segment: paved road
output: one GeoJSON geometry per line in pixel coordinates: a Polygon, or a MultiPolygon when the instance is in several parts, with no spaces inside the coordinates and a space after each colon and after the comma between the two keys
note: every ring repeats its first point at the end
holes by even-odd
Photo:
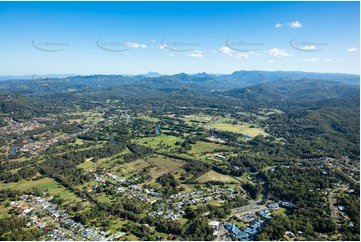
{"type": "Polygon", "coordinates": [[[335,193],[339,191],[343,192],[344,191],[348,189],[348,186],[344,185],[341,187],[339,187],[333,190],[329,193],[328,200],[330,205],[331,211],[331,215],[336,223],[337,223],[339,219],[338,218],[338,210],[336,206],[334,205],[336,202],[336,198],[335,193]]]}
{"type": "Polygon", "coordinates": [[[331,211],[331,215],[333,219],[337,226],[337,230],[336,233],[339,238],[341,235],[339,231],[339,230],[341,227],[341,226],[338,214],[338,208],[333,204],[335,204],[337,200],[336,199],[335,193],[339,191],[343,191],[342,192],[348,189],[349,187],[345,185],[341,186],[343,187],[339,187],[335,189],[330,192],[328,197],[328,201],[330,205],[331,211]]]}
{"type": "Polygon", "coordinates": [[[263,206],[258,206],[244,211],[242,212],[232,214],[238,216],[239,216],[249,213],[258,212],[267,208],[265,205],[261,205],[263,206]]]}
{"type": "Polygon", "coordinates": [[[232,209],[231,212],[231,214],[237,213],[245,211],[252,210],[260,208],[260,206],[264,206],[265,208],[265,206],[261,204],[262,198],[261,198],[257,200],[252,202],[251,204],[247,205],[232,209]]]}

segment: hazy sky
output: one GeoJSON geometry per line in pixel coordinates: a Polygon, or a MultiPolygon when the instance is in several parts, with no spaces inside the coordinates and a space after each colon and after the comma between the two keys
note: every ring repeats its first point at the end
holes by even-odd
{"type": "Polygon", "coordinates": [[[359,2],[221,2],[135,2],[131,3],[121,2],[59,2],[37,2],[33,3],[7,2],[0,2],[0,75],[51,74],[138,74],[156,70],[162,74],[207,72],[208,73],[230,73],[237,70],[289,70],[323,72],[360,73],[360,49],[359,2]]]}

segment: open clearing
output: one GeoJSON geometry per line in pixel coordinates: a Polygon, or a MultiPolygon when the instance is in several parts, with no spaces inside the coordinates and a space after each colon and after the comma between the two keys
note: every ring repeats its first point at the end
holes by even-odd
{"type": "Polygon", "coordinates": [[[171,148],[176,147],[175,143],[178,142],[183,142],[183,139],[178,137],[166,135],[158,135],[160,136],[152,137],[147,137],[135,140],[134,141],[141,145],[150,146],[148,147],[155,148],[161,148],[165,146],[170,146],[171,148]]]}
{"type": "Polygon", "coordinates": [[[229,147],[224,145],[208,142],[201,141],[197,141],[196,144],[192,145],[192,149],[191,149],[190,153],[194,154],[196,153],[209,152],[213,152],[218,149],[229,149],[229,147]]]}
{"type": "Polygon", "coordinates": [[[54,180],[50,178],[44,178],[42,179],[36,180],[34,181],[22,180],[18,182],[14,183],[1,183],[0,185],[0,189],[11,189],[18,190],[24,192],[31,190],[33,188],[38,188],[40,191],[48,193],[49,196],[53,196],[58,195],[63,199],[68,202],[72,201],[73,200],[80,200],[75,194],[58,183],[54,180]]]}
{"type": "Polygon", "coordinates": [[[146,161],[142,159],[138,159],[138,160],[127,163],[121,166],[121,172],[127,174],[125,175],[129,175],[135,173],[136,173],[144,168],[149,166],[150,164],[146,161]]]}
{"type": "Polygon", "coordinates": [[[159,122],[159,119],[157,118],[151,117],[144,115],[140,114],[135,117],[138,118],[146,120],[152,122],[159,122]]]}
{"type": "Polygon", "coordinates": [[[176,159],[170,158],[163,156],[159,155],[153,158],[148,158],[148,161],[156,166],[164,173],[172,173],[179,170],[185,163],[184,161],[176,159]]]}
{"type": "Polygon", "coordinates": [[[224,175],[212,170],[211,170],[196,179],[196,181],[200,182],[201,183],[205,183],[211,181],[215,181],[228,182],[232,182],[239,183],[237,180],[230,176],[224,175]]]}
{"type": "Polygon", "coordinates": [[[232,132],[242,134],[247,136],[254,137],[258,135],[262,135],[266,136],[268,134],[262,130],[264,129],[258,128],[256,127],[252,128],[252,124],[247,123],[237,124],[222,123],[212,124],[212,128],[219,129],[217,130],[232,132]]]}
{"type": "Polygon", "coordinates": [[[202,126],[206,128],[212,128],[224,131],[232,132],[245,135],[247,136],[254,137],[258,135],[262,135],[266,136],[268,134],[261,128],[257,127],[253,124],[245,122],[239,122],[237,123],[235,119],[231,118],[227,118],[219,116],[209,116],[202,114],[196,115],[185,115],[182,119],[187,125],[196,126],[202,126]]]}

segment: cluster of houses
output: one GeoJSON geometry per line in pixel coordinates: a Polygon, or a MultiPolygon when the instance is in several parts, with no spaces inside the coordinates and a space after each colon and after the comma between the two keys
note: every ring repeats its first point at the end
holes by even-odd
{"type": "Polygon", "coordinates": [[[51,238],[48,239],[48,241],[56,240],[57,241],[62,241],[67,239],[67,235],[66,237],[65,233],[61,232],[60,230],[55,229],[53,230],[49,233],[48,234],[47,236],[51,238]]]}
{"type": "Polygon", "coordinates": [[[103,241],[112,240],[113,237],[118,237],[124,235],[124,233],[119,233],[106,237],[107,233],[103,231],[98,231],[98,228],[93,229],[84,227],[82,224],[71,219],[69,215],[63,211],[57,209],[56,205],[51,203],[52,198],[48,198],[34,197],[30,195],[24,195],[20,197],[24,200],[22,201],[13,201],[9,204],[14,208],[20,210],[21,212],[20,216],[29,218],[30,222],[25,225],[29,227],[33,224],[35,225],[47,233],[48,240],[70,240],[69,236],[68,236],[63,232],[65,231],[73,235],[78,235],[86,239],[91,239],[97,241],[103,241]],[[34,208],[30,206],[28,202],[33,202],[37,204],[39,208],[43,210],[43,212],[47,212],[57,221],[58,229],[50,229],[50,223],[45,217],[39,218],[35,212],[34,208]]]}
{"type": "Polygon", "coordinates": [[[310,161],[325,164],[319,168],[323,170],[321,171],[326,171],[325,167],[334,169],[340,171],[341,171],[353,178],[356,182],[360,180],[360,162],[353,160],[346,156],[344,156],[339,159],[336,159],[328,157],[314,159],[310,159],[310,161]]]}
{"type": "MultiPolygon", "coordinates": [[[[339,219],[340,218],[344,221],[346,221],[350,219],[348,215],[344,212],[345,208],[344,206],[340,205],[337,206],[338,212],[339,219]]],[[[348,224],[351,228],[353,225],[351,221],[351,227],[349,223],[348,224]]]]}
{"type": "Polygon", "coordinates": [[[148,213],[148,216],[156,217],[159,216],[163,217],[164,219],[168,219],[177,220],[180,218],[180,214],[185,214],[185,213],[182,209],[181,211],[181,207],[178,202],[176,209],[172,209],[169,205],[169,204],[160,203],[158,204],[157,205],[157,211],[153,211],[148,213]]]}
{"type": "MultiPolygon", "coordinates": [[[[69,240],[69,239],[65,234],[65,233],[57,229],[51,229],[50,226],[50,222],[45,218],[44,217],[40,218],[38,216],[34,209],[28,204],[24,202],[20,201],[11,201],[10,204],[12,208],[16,209],[21,212],[20,217],[25,217],[29,219],[29,223],[26,223],[26,227],[29,227],[33,225],[37,226],[38,228],[47,233],[48,240],[56,240],[60,241],[65,240],[69,240]]],[[[27,197],[23,199],[27,199],[27,197]]]]}
{"type": "Polygon", "coordinates": [[[39,123],[35,120],[23,122],[18,122],[9,117],[4,117],[5,122],[8,124],[7,126],[0,128],[0,134],[20,134],[20,132],[28,131],[37,129],[41,127],[41,124],[39,123]]]}
{"type": "MultiPolygon", "coordinates": [[[[219,200],[219,202],[223,202],[220,198],[224,195],[229,198],[233,196],[234,189],[228,188],[224,188],[218,187],[218,188],[203,190],[195,190],[191,192],[181,192],[170,196],[170,203],[174,203],[176,205],[176,209],[173,211],[155,211],[149,212],[149,216],[161,216],[166,219],[171,219],[175,220],[179,219],[182,207],[195,204],[202,203],[206,203],[212,200],[219,200]]],[[[135,184],[129,185],[128,186],[129,180],[110,173],[104,170],[99,171],[95,171],[94,175],[96,180],[100,183],[105,184],[112,187],[116,186],[116,190],[120,193],[125,194],[128,198],[132,198],[136,197],[145,202],[152,204],[158,201],[164,195],[161,193],[153,190],[149,190],[141,187],[135,184]]],[[[96,185],[93,189],[97,189],[96,185]]],[[[130,179],[136,179],[135,177],[130,179]]]]}
{"type": "MultiPolygon", "coordinates": [[[[142,201],[152,204],[158,200],[158,198],[162,197],[162,193],[157,192],[153,190],[149,190],[144,188],[142,188],[134,184],[127,186],[129,185],[126,184],[135,182],[137,178],[130,178],[134,181],[133,182],[128,179],[122,178],[112,174],[108,172],[104,172],[104,176],[103,174],[96,174],[95,172],[95,180],[100,183],[105,184],[110,188],[116,186],[115,190],[116,189],[118,193],[120,193],[124,194],[128,198],[133,198],[137,197],[138,198],[142,201]],[[119,184],[115,185],[113,184],[114,182],[112,181],[114,181],[119,184]]],[[[93,189],[96,190],[98,186],[94,186],[93,189]]]]}
{"type": "MultiPolygon", "coordinates": [[[[160,216],[165,219],[169,219],[176,220],[180,218],[180,215],[186,213],[182,209],[188,205],[195,205],[199,203],[207,203],[208,201],[220,199],[221,196],[224,195],[229,197],[233,196],[234,189],[228,188],[213,188],[215,189],[199,190],[195,190],[191,192],[183,193],[178,193],[170,196],[170,198],[167,203],[168,208],[164,209],[163,203],[158,204],[158,208],[157,211],[153,211],[148,213],[149,216],[160,216]],[[176,208],[171,208],[169,205],[174,204],[176,208]]],[[[223,202],[221,199],[219,202],[223,202]]]]}
{"type": "Polygon", "coordinates": [[[22,146],[20,149],[21,152],[29,153],[33,155],[37,155],[41,152],[49,148],[49,146],[50,146],[58,142],[58,139],[54,138],[52,139],[51,139],[43,141],[36,141],[28,143],[22,146]]]}
{"type": "MultiPolygon", "coordinates": [[[[18,137],[21,137],[21,133],[23,132],[35,130],[45,126],[45,124],[38,123],[44,121],[54,121],[54,118],[35,118],[29,121],[22,122],[18,122],[9,117],[5,117],[4,119],[8,125],[0,128],[0,135],[18,134],[18,137]]],[[[27,138],[23,139],[23,146],[19,150],[20,152],[29,153],[32,155],[39,155],[43,151],[47,149],[52,145],[56,143],[68,140],[81,134],[85,133],[89,131],[89,128],[80,132],[72,134],[67,134],[64,138],[58,139],[49,137],[45,140],[41,141],[35,141],[31,139],[27,138]]]]}
{"type": "Polygon", "coordinates": [[[231,223],[226,223],[225,228],[239,240],[242,241],[250,241],[254,239],[255,239],[256,235],[261,232],[264,227],[265,223],[265,221],[260,219],[256,219],[252,221],[252,222],[249,227],[245,227],[241,230],[235,225],[231,223]]]}
{"type": "Polygon", "coordinates": [[[230,188],[226,188],[218,187],[218,188],[203,190],[195,190],[191,192],[185,193],[180,193],[170,196],[171,199],[176,198],[187,199],[189,198],[191,202],[190,204],[195,204],[198,202],[207,202],[207,201],[220,198],[222,194],[227,195],[231,195],[234,193],[234,189],[230,188]]]}

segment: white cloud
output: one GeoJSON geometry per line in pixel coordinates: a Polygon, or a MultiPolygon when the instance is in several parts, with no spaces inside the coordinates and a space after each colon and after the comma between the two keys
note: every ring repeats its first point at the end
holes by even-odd
{"type": "Polygon", "coordinates": [[[281,28],[282,26],[282,24],[278,23],[275,25],[275,28],[281,28]]]}
{"type": "Polygon", "coordinates": [[[203,57],[203,54],[204,52],[200,50],[193,50],[191,53],[187,54],[187,56],[199,58],[203,57]]]}
{"type": "Polygon", "coordinates": [[[236,59],[241,59],[248,58],[250,53],[239,53],[235,56],[233,57],[236,59]]]}
{"type": "Polygon", "coordinates": [[[358,51],[359,50],[353,47],[348,49],[347,48],[347,52],[351,53],[354,52],[358,51]]]}
{"type": "Polygon", "coordinates": [[[202,56],[202,54],[200,53],[189,53],[187,56],[199,58],[203,57],[202,56]]]}
{"type": "Polygon", "coordinates": [[[232,56],[233,49],[232,51],[229,47],[224,46],[220,48],[219,51],[220,52],[229,56],[232,56]]]}
{"type": "Polygon", "coordinates": [[[301,62],[314,62],[312,63],[317,62],[319,61],[319,58],[311,58],[307,59],[299,59],[296,61],[301,62]]]}
{"type": "Polygon", "coordinates": [[[269,60],[266,62],[270,63],[274,63],[276,61],[274,60],[269,60]]]}
{"type": "Polygon", "coordinates": [[[141,44],[132,42],[128,42],[125,44],[129,47],[134,48],[146,48],[148,47],[144,44],[141,44]]]}
{"type": "Polygon", "coordinates": [[[222,46],[218,51],[222,53],[235,59],[246,59],[250,57],[252,55],[257,54],[253,51],[243,52],[235,51],[229,48],[230,47],[222,46]]]}
{"type": "Polygon", "coordinates": [[[293,56],[293,55],[289,53],[285,50],[280,49],[276,48],[272,48],[274,49],[271,49],[265,52],[267,54],[271,56],[279,57],[292,56],[293,56]]]}
{"type": "Polygon", "coordinates": [[[327,62],[331,62],[333,60],[330,58],[325,58],[324,60],[327,62]]]}
{"type": "Polygon", "coordinates": [[[288,25],[292,28],[302,28],[302,24],[301,23],[297,21],[292,21],[294,22],[288,23],[286,24],[288,25]]]}
{"type": "Polygon", "coordinates": [[[172,54],[168,54],[167,56],[172,57],[174,57],[174,54],[170,53],[172,54]]]}
{"type": "Polygon", "coordinates": [[[313,45],[307,45],[305,46],[301,49],[308,50],[314,50],[317,48],[313,45]]]}

